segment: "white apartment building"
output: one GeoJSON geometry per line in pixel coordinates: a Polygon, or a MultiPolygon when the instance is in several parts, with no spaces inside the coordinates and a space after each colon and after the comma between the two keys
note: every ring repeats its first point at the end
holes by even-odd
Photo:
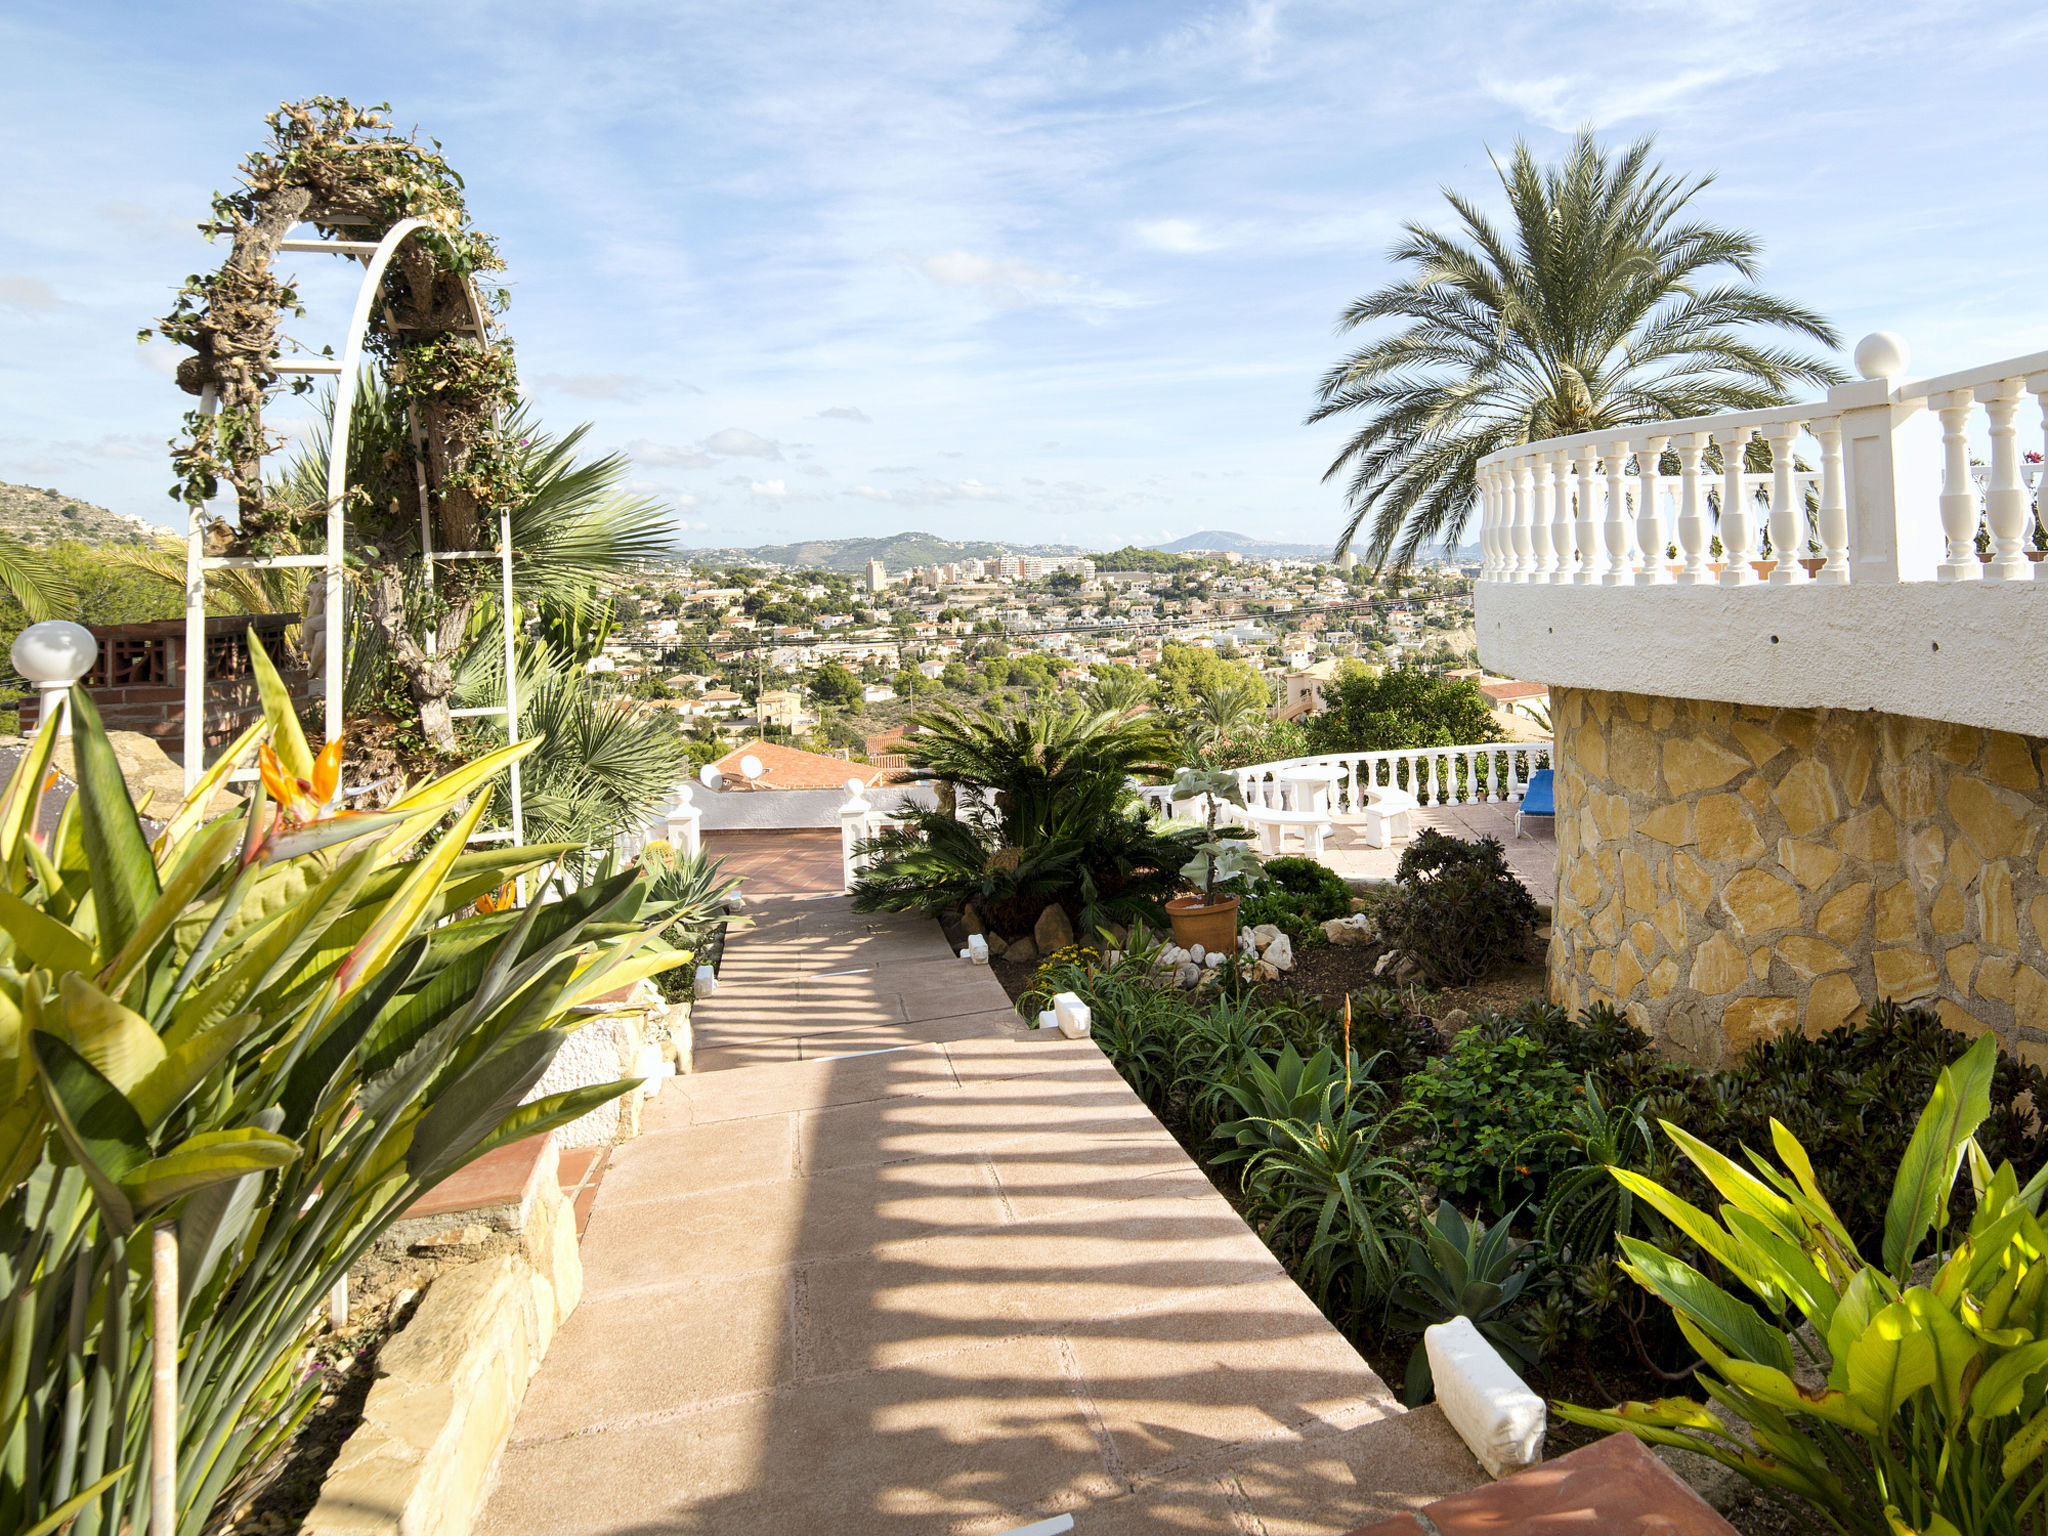
{"type": "Polygon", "coordinates": [[[864,580],[865,590],[871,593],[879,593],[887,587],[888,581],[884,563],[879,559],[872,559],[867,563],[864,580]]]}

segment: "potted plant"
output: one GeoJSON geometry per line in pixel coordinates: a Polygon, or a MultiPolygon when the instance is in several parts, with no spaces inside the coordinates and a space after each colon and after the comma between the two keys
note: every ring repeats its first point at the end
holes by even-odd
{"type": "Polygon", "coordinates": [[[1258,871],[1260,861],[1243,839],[1219,835],[1218,819],[1222,803],[1245,804],[1235,773],[1194,768],[1181,770],[1172,788],[1175,801],[1206,797],[1208,840],[1198,846],[1180,874],[1198,887],[1196,893],[1171,899],[1166,904],[1176,945],[1190,949],[1199,943],[1206,951],[1230,953],[1237,944],[1238,896],[1219,897],[1215,887],[1227,881],[1247,878],[1258,871]]]}

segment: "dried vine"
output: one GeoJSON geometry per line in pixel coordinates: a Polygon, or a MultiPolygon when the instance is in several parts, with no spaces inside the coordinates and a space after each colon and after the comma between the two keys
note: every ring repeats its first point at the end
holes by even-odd
{"type": "Polygon", "coordinates": [[[495,324],[508,295],[480,284],[504,264],[493,239],[470,223],[461,182],[434,142],[394,130],[386,107],[362,108],[325,96],[282,106],[266,118],[271,142],[243,162],[238,190],[216,196],[202,233],[232,242],[219,270],[187,278],[170,313],[148,330],[192,349],[175,376],[187,394],[213,392],[215,409],[188,411],[172,451],[175,499],[195,509],[232,490],[237,525],[216,522],[212,550],[270,555],[316,545],[325,503],[263,477],[262,460],[282,439],[263,425],[266,403],[282,389],[305,392],[305,377],[281,384],[282,316],[303,314],[295,288],[271,270],[281,244],[297,224],[311,224],[325,237],[375,242],[405,218],[428,225],[401,245],[387,270],[365,343],[389,387],[392,407],[410,413],[411,462],[380,465],[374,494],[354,483],[347,512],[351,558],[371,611],[409,678],[430,738],[453,746],[445,699],[453,683],[446,661],[489,574],[474,561],[445,569],[431,613],[423,611],[408,562],[417,560],[421,521],[428,521],[439,549],[475,549],[486,543],[482,509],[507,505],[521,494],[517,456],[497,425],[518,394],[512,346],[495,324]]]}

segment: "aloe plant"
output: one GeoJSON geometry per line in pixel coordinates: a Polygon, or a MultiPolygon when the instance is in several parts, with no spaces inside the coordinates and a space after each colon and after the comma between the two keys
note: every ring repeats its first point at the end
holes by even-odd
{"type": "Polygon", "coordinates": [[[0,799],[0,1532],[106,1536],[147,1523],[150,1224],[175,1223],[180,1271],[178,1533],[199,1536],[212,1509],[285,1444],[319,1392],[299,1361],[318,1304],[383,1230],[434,1184],[492,1148],[565,1122],[633,1086],[621,1081],[520,1103],[554,1057],[577,1003],[686,961],[637,920],[645,885],[634,872],[523,910],[478,914],[477,899],[568,851],[568,845],[466,851],[496,775],[532,743],[489,754],[369,815],[339,811],[339,742],[315,756],[261,647],[252,645],[267,717],[230,748],[150,843],[89,698],[73,693],[77,790],[46,843],[31,835],[58,722],[47,720],[0,799]],[[235,760],[260,742],[264,782],[247,803],[210,820],[204,810],[235,760]]]}
{"type": "Polygon", "coordinates": [[[1832,1530],[1879,1536],[2007,1536],[2048,1530],[2043,1452],[2048,1445],[2048,1236],[2038,1216],[2048,1168],[2022,1186],[2010,1162],[1993,1169],[1974,1137],[1988,1113],[1997,1046],[1988,1034],[1940,1074],[1894,1178],[1879,1263],[1868,1262],[1822,1194],[1804,1147],[1778,1120],[1770,1122],[1779,1164],[1747,1150],[1749,1169],[1665,1121],[1663,1130],[1723,1198],[1717,1220],[1641,1173],[1615,1167],[1613,1177],[1673,1226],[1756,1303],[1739,1298],[1680,1257],[1626,1233],[1617,1237],[1626,1273],[1672,1308],[1678,1327],[1703,1360],[1697,1377],[1712,1404],[1680,1397],[1601,1410],[1559,1404],[1566,1419],[1708,1454],[1780,1498],[1802,1502],[1832,1530]],[[1967,1231],[1951,1244],[1947,1213],[1954,1183],[1967,1165],[1977,1202],[1967,1231]],[[1915,1283],[1916,1263],[1931,1237],[1933,1264],[1923,1283],[1915,1283]],[[1817,1385],[1794,1376],[1802,1357],[1826,1378],[1817,1385]]]}

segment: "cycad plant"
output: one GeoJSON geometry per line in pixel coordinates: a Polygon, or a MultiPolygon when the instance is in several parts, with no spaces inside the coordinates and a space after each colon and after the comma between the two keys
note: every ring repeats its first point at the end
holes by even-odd
{"type": "Polygon", "coordinates": [[[1713,1216],[1644,1175],[1617,1167],[1612,1175],[1683,1235],[1702,1262],[1756,1299],[1747,1301],[1674,1252],[1626,1234],[1617,1237],[1630,1276],[1672,1309],[1677,1325],[1702,1362],[1695,1378],[1712,1403],[1680,1398],[1596,1410],[1559,1404],[1560,1414],[1575,1422],[1694,1450],[1723,1463],[1831,1530],[1867,1536],[2016,1536],[2048,1530],[2043,1452],[2048,1446],[2048,1236],[2038,1216],[2048,1168],[2022,1186],[2010,1162],[1993,1169],[1974,1137],[1988,1115],[1998,1044],[1987,1034],[1940,1075],[1896,1171],[1877,1264],[1866,1259],[1820,1189],[1806,1150],[1779,1121],[1770,1122],[1778,1164],[1745,1147],[1748,1168],[1665,1121],[1665,1132],[1724,1202],[1713,1216]],[[1951,1191],[1964,1165],[1969,1167],[1976,1206],[1965,1233],[1949,1230],[1951,1191]]]}
{"type": "Polygon", "coordinates": [[[686,961],[636,919],[645,887],[636,873],[520,910],[479,916],[477,900],[565,851],[558,847],[465,849],[490,799],[485,785],[529,744],[485,756],[371,814],[338,811],[341,742],[313,755],[261,646],[251,646],[268,718],[229,749],[151,844],[127,794],[108,737],[84,692],[73,695],[77,789],[47,842],[32,833],[59,720],[47,720],[0,799],[0,1530],[107,1536],[144,1529],[149,1513],[151,1225],[173,1224],[178,1255],[176,1531],[190,1536],[287,1441],[320,1389],[298,1364],[317,1305],[377,1236],[433,1185],[492,1148],[567,1121],[633,1085],[613,1083],[520,1103],[550,1064],[582,1001],[686,961]],[[262,738],[263,788],[223,816],[205,811],[234,761],[262,738]]]}
{"type": "Polygon", "coordinates": [[[1456,546],[1475,502],[1475,464],[1495,450],[1553,436],[1782,403],[1793,389],[1841,382],[1839,368],[1759,334],[1776,330],[1836,348],[1840,337],[1821,315],[1755,287],[1760,246],[1754,236],[1700,222],[1688,210],[1713,177],[1686,178],[1663,171],[1647,138],[1614,155],[1585,130],[1576,137],[1560,165],[1545,169],[1520,140],[1500,175],[1509,220],[1503,229],[1466,195],[1445,191],[1462,227],[1451,234],[1411,223],[1389,259],[1407,269],[1401,280],[1358,298],[1341,317],[1344,330],[1391,320],[1400,328],[1376,336],[1324,375],[1311,423],[1357,411],[1366,418],[1325,474],[1345,475],[1350,514],[1335,549],[1341,554],[1364,527],[1370,564],[1404,566],[1433,540],[1456,546]]]}

